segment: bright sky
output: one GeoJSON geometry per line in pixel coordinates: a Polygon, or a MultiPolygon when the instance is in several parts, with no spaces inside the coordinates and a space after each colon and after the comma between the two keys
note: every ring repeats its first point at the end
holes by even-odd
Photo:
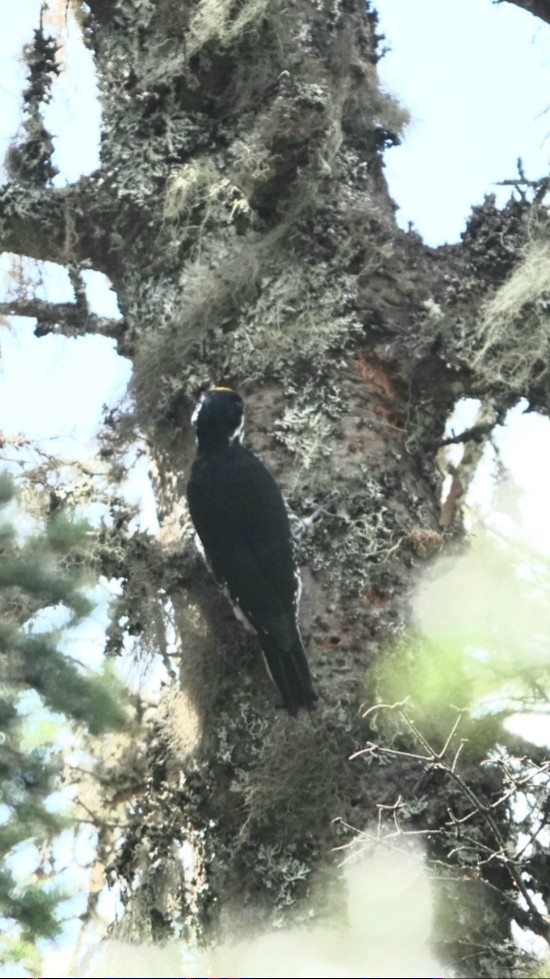
{"type": "Polygon", "coordinates": [[[509,197],[509,188],[495,188],[495,182],[517,176],[516,159],[522,156],[528,178],[533,179],[547,175],[550,152],[550,27],[510,3],[493,4],[490,0],[377,0],[381,29],[391,50],[378,66],[386,87],[397,95],[412,113],[412,122],[402,147],[391,150],[386,157],[386,171],[392,195],[401,208],[398,217],[404,228],[410,219],[430,245],[458,239],[471,205],[480,202],[486,192],[497,191],[502,204],[509,197]]]}

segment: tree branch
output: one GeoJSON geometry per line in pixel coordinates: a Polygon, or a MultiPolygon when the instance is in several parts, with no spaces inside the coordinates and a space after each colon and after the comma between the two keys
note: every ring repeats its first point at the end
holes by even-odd
{"type": "Polygon", "coordinates": [[[439,448],[453,444],[458,444],[469,441],[481,442],[486,436],[490,435],[493,430],[499,422],[498,419],[489,423],[478,424],[471,427],[456,435],[438,440],[433,444],[439,448]]]}
{"type": "Polygon", "coordinates": [[[494,0],[494,2],[499,3],[506,2],[511,3],[523,9],[547,23],[550,24],[550,0],[494,0]]]}
{"type": "Polygon", "coordinates": [[[117,320],[99,316],[90,312],[84,312],[77,303],[53,303],[33,298],[23,298],[0,302],[0,315],[10,315],[37,318],[37,326],[35,332],[36,336],[41,337],[50,333],[54,333],[69,337],[81,336],[87,334],[96,334],[120,340],[125,332],[125,325],[123,320],[117,320]]]}
{"type": "Polygon", "coordinates": [[[14,181],[0,187],[0,251],[7,251],[39,260],[76,265],[89,260],[99,270],[108,272],[113,265],[109,261],[111,245],[107,223],[104,218],[103,200],[96,179],[86,177],[69,187],[61,189],[33,187],[14,181]]]}
{"type": "Polygon", "coordinates": [[[70,199],[66,192],[50,189],[32,188],[15,181],[0,188],[0,248],[4,251],[8,251],[38,259],[63,263],[67,261],[68,226],[68,213],[70,209],[70,199]]]}
{"type": "MultiPolygon", "coordinates": [[[[464,743],[462,738],[457,748],[453,748],[453,756],[450,762],[445,759],[466,710],[457,708],[457,717],[441,750],[437,752],[405,711],[408,699],[392,704],[376,704],[364,713],[363,717],[381,709],[388,709],[397,711],[412,733],[415,740],[424,750],[424,755],[412,751],[400,750],[368,741],[366,747],[350,755],[350,760],[361,755],[385,755],[407,757],[415,761],[420,761],[445,773],[455,784],[471,804],[471,812],[458,819],[448,807],[449,824],[453,829],[477,815],[485,821],[497,846],[495,850],[478,840],[471,840],[473,847],[490,853],[489,859],[476,861],[478,869],[490,859],[497,861],[505,867],[518,894],[522,896],[527,908],[523,916],[530,929],[548,941],[550,937],[550,926],[544,914],[537,908],[532,894],[523,879],[521,862],[510,854],[507,842],[493,813],[495,808],[513,796],[520,787],[520,779],[515,780],[512,787],[491,804],[486,804],[457,770],[457,762],[464,743]]],[[[379,813],[383,809],[392,809],[397,835],[404,833],[396,817],[403,801],[400,796],[394,806],[379,806],[379,813]]],[[[538,768],[536,773],[529,774],[527,782],[531,781],[534,774],[539,774],[542,769],[538,768]]],[[[458,848],[454,848],[449,854],[450,857],[458,848]]]]}

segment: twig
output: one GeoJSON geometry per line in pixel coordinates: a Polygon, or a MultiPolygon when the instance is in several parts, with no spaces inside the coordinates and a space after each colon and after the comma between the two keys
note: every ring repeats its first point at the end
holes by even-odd
{"type": "Polygon", "coordinates": [[[441,439],[434,443],[437,448],[470,441],[481,442],[484,437],[490,434],[498,423],[498,420],[488,423],[484,423],[473,426],[456,435],[441,439]]]}
{"type": "MultiPolygon", "coordinates": [[[[471,849],[478,853],[483,849],[489,854],[486,858],[478,860],[478,867],[496,860],[506,867],[512,881],[527,905],[527,913],[516,905],[518,913],[525,915],[531,929],[546,939],[550,940],[550,924],[536,906],[522,878],[518,861],[525,847],[513,857],[509,855],[506,842],[493,815],[494,809],[515,794],[535,777],[546,771],[550,763],[545,763],[527,776],[520,779],[506,769],[505,774],[513,786],[492,803],[486,805],[457,770],[457,763],[466,739],[461,740],[450,763],[445,759],[466,710],[454,707],[458,714],[441,750],[437,752],[404,710],[408,699],[399,702],[375,705],[365,712],[364,717],[379,709],[397,710],[409,728],[415,740],[425,751],[424,755],[411,751],[404,751],[368,742],[365,748],[350,755],[352,759],[364,754],[386,754],[422,762],[444,772],[454,783],[469,801],[472,807],[471,812],[459,818],[448,808],[450,827],[458,827],[477,815],[481,816],[488,826],[497,846],[495,850],[485,844],[468,838],[450,852],[449,857],[457,854],[460,850],[471,849]]],[[[406,831],[400,825],[398,815],[404,804],[400,795],[394,805],[378,805],[378,822],[376,838],[370,835],[370,839],[380,842],[397,837],[422,834],[431,835],[442,830],[406,831]],[[383,835],[382,819],[385,812],[391,812],[394,830],[383,835]]],[[[531,839],[535,838],[540,831],[541,825],[531,839]]],[[[363,834],[368,840],[370,834],[363,834]]]]}

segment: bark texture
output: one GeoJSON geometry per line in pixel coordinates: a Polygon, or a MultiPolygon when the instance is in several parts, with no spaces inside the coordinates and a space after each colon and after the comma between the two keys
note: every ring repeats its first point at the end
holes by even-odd
{"type": "MultiPolygon", "coordinates": [[[[442,515],[436,453],[449,411],[461,395],[491,396],[489,428],[520,392],[508,377],[487,370],[500,353],[480,333],[478,308],[514,270],[533,207],[525,199],[499,212],[490,198],[474,211],[461,245],[429,250],[417,234],[399,231],[383,174],[383,151],[399,140],[407,113],[378,85],[376,14],[360,0],[156,0],[93,0],[84,31],[96,61],[102,104],[101,168],[64,191],[13,176],[0,195],[0,244],[3,249],[76,266],[86,263],[109,274],[118,295],[124,323],[112,327],[121,352],[133,359],[135,417],[149,444],[162,529],[159,540],[128,536],[125,553],[105,543],[105,570],[126,577],[125,605],[130,631],[148,633],[162,654],[162,605],[171,600],[181,653],[181,666],[166,656],[173,679],[147,745],[150,779],[130,813],[131,827],[110,874],[127,884],[124,935],[158,938],[224,928],[221,912],[239,908],[253,927],[282,922],[300,906],[306,918],[315,892],[317,911],[338,884],[331,849],[346,839],[343,823],[360,828],[377,815],[376,803],[394,801],[408,776],[401,770],[349,758],[368,736],[360,707],[375,702],[377,659],[401,637],[410,620],[409,594],[424,565],[457,534],[457,504],[442,515]],[[244,635],[194,551],[183,491],[194,448],[188,419],[197,396],[211,382],[234,385],[248,400],[248,442],[272,470],[293,509],[303,517],[322,504],[323,514],[299,545],[305,590],[303,626],[321,699],[315,715],[294,719],[278,710],[254,641],[244,635]],[[192,846],[192,868],[180,862],[183,842],[192,846]]],[[[547,389],[546,373],[527,371],[520,391],[540,403],[547,389]]],[[[75,322],[70,304],[57,312],[37,308],[37,313],[70,334],[75,322]]],[[[83,329],[106,333],[109,326],[88,316],[83,329]]],[[[443,798],[433,804],[434,821],[447,812],[443,798]]]]}

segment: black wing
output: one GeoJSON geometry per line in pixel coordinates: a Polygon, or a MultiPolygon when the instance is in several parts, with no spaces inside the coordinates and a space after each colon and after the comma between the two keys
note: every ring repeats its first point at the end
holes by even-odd
{"type": "Polygon", "coordinates": [[[198,457],[194,464],[187,489],[190,513],[216,577],[228,587],[234,599],[241,601],[250,593],[250,608],[276,609],[294,613],[296,605],[296,579],[290,527],[282,495],[275,481],[258,458],[239,445],[212,456],[198,457]],[[233,583],[239,583],[242,595],[233,595],[233,583]]]}
{"type": "Polygon", "coordinates": [[[292,710],[299,706],[311,707],[315,696],[305,654],[296,623],[297,581],[289,521],[281,493],[274,480],[257,457],[239,445],[235,445],[220,453],[198,457],[194,463],[187,490],[190,513],[216,578],[227,587],[232,599],[242,610],[257,631],[271,673],[282,694],[286,706],[292,710]]]}

